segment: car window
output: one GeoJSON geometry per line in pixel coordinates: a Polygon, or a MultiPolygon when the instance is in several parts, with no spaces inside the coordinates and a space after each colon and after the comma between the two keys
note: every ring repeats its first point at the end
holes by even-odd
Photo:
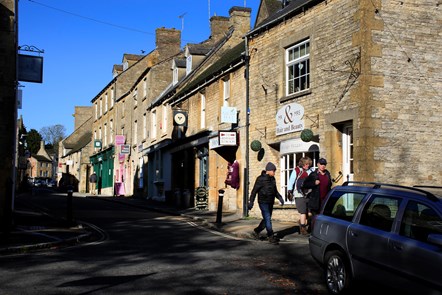
{"type": "Polygon", "coordinates": [[[409,201],[406,207],[401,223],[400,231],[400,235],[402,235],[419,241],[426,242],[429,234],[442,234],[442,220],[440,216],[436,212],[436,211],[424,204],[414,201],[409,201]]]}
{"type": "Polygon", "coordinates": [[[329,198],[324,208],[323,214],[329,216],[345,220],[351,221],[357,208],[361,202],[365,195],[364,193],[357,193],[349,192],[335,191],[329,198]]]}
{"type": "Polygon", "coordinates": [[[397,213],[400,203],[400,199],[384,196],[377,195],[373,195],[370,201],[365,206],[361,215],[360,224],[369,226],[385,231],[390,231],[397,213]]]}

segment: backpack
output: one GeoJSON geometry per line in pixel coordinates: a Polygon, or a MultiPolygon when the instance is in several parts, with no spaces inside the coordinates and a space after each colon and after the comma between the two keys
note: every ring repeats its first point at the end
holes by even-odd
{"type": "Polygon", "coordinates": [[[303,187],[304,182],[307,178],[308,176],[311,172],[311,170],[305,170],[305,171],[301,169],[299,175],[295,181],[295,186],[299,194],[300,193],[303,197],[307,197],[309,193],[313,190],[312,189],[308,189],[303,187]],[[305,172],[307,173],[307,177],[302,178],[298,177],[304,173],[305,172]]]}

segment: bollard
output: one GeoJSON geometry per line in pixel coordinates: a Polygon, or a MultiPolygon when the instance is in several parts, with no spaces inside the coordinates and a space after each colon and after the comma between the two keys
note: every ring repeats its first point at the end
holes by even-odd
{"type": "Polygon", "coordinates": [[[72,185],[68,185],[67,188],[67,221],[69,226],[72,225],[73,221],[73,210],[72,206],[73,198],[73,187],[72,185]]]}
{"type": "Polygon", "coordinates": [[[218,207],[216,221],[217,224],[221,224],[222,222],[222,209],[224,192],[226,192],[222,189],[219,189],[221,190],[218,190],[219,194],[218,203],[218,207]]]}

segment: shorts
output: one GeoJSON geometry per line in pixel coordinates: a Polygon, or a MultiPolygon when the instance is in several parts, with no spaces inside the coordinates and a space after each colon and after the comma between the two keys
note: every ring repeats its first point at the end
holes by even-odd
{"type": "Polygon", "coordinates": [[[307,198],[303,197],[297,197],[296,199],[295,197],[295,202],[297,209],[300,214],[306,214],[308,213],[307,206],[307,198]]]}

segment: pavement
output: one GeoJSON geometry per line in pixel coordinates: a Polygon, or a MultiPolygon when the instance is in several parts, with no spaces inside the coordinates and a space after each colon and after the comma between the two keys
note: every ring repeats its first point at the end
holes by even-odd
{"type": "MultiPolygon", "coordinates": [[[[23,206],[26,201],[16,202],[15,210],[13,214],[14,225],[12,230],[8,233],[0,233],[0,256],[28,253],[38,251],[48,251],[92,241],[95,230],[90,224],[75,220],[69,221],[55,216],[31,206],[23,206]]],[[[198,222],[202,226],[237,238],[255,240],[252,235],[253,229],[259,224],[260,219],[248,217],[244,217],[236,212],[221,212],[205,210],[197,210],[193,208],[179,208],[163,202],[133,197],[120,197],[74,193],[73,197],[84,197],[97,199],[110,202],[117,202],[143,209],[147,209],[177,216],[182,216],[198,222]]],[[[281,243],[289,243],[308,244],[308,236],[300,234],[296,221],[291,222],[272,220],[273,228],[281,243]]],[[[260,240],[266,241],[265,229],[261,234],[260,240]]]]}

